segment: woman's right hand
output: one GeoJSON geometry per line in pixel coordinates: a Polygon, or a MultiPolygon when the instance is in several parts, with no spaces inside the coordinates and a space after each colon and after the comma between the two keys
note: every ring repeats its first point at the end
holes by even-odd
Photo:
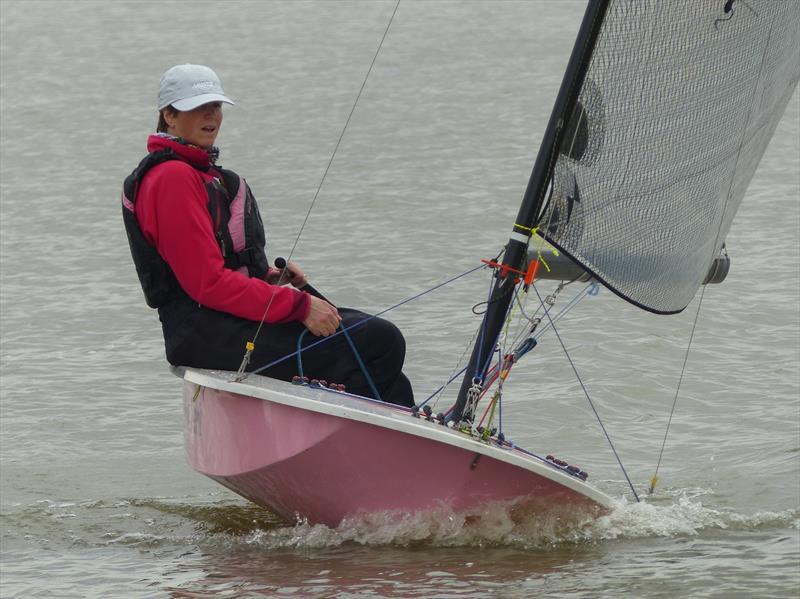
{"type": "Polygon", "coordinates": [[[336,331],[341,321],[341,317],[335,307],[326,301],[314,296],[310,296],[310,310],[308,316],[301,322],[311,333],[317,336],[327,337],[336,331]]]}

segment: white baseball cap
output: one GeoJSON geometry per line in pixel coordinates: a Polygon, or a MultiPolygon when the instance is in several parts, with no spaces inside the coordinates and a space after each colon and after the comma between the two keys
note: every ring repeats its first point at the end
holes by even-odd
{"type": "Polygon", "coordinates": [[[224,102],[232,105],[235,103],[224,95],[220,80],[211,68],[202,65],[185,64],[173,66],[161,76],[158,98],[158,111],[170,105],[180,111],[188,111],[210,102],[224,102]]]}

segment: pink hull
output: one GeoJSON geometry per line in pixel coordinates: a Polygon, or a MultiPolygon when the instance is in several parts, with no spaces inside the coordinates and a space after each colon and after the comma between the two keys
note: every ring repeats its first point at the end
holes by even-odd
{"type": "Polygon", "coordinates": [[[583,494],[526,469],[470,450],[369,423],[206,387],[193,399],[197,386],[187,382],[185,386],[186,446],[188,461],[193,468],[256,503],[269,508],[289,520],[304,516],[311,522],[337,526],[344,517],[361,512],[392,510],[410,512],[445,506],[458,511],[490,502],[525,497],[548,500],[557,504],[572,503],[581,508],[599,508],[599,504],[583,494]]]}

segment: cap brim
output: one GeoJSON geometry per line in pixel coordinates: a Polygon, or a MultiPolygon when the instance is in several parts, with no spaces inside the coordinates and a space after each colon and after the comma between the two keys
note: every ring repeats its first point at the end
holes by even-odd
{"type": "Polygon", "coordinates": [[[218,94],[202,94],[174,102],[171,104],[177,111],[187,111],[192,110],[204,104],[215,102],[221,102],[233,105],[235,105],[235,103],[224,95],[218,94]]]}

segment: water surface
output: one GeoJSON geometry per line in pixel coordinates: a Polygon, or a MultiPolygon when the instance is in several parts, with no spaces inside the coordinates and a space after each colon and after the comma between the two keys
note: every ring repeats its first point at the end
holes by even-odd
{"type": "MultiPolygon", "coordinates": [[[[657,493],[636,505],[555,337],[545,337],[507,384],[504,424],[509,438],[539,453],[555,452],[589,471],[593,483],[620,502],[609,517],[571,524],[534,518],[517,522],[503,509],[468,516],[435,512],[408,518],[373,517],[347,522],[338,529],[283,522],[188,469],[183,456],[179,381],[167,373],[157,316],[144,305],[129,255],[118,200],[122,180],[143,155],[146,134],[155,128],[157,77],[176,62],[212,64],[238,106],[225,110],[221,163],[247,176],[266,217],[271,257],[289,254],[392,10],[390,2],[3,2],[0,6],[0,122],[1,382],[0,425],[1,595],[11,597],[202,597],[206,596],[417,597],[641,596],[646,597],[792,597],[800,584],[800,245],[800,101],[795,94],[744,200],[727,242],[734,264],[725,284],[707,289],[662,465],[657,493]]],[[[583,2],[402,2],[295,252],[314,284],[341,305],[380,311],[496,255],[508,237],[583,10],[583,2]]],[[[655,466],[699,301],[674,318],[645,314],[605,291],[583,300],[558,326],[634,484],[642,495],[655,466]]],[[[468,277],[389,314],[408,337],[408,372],[420,397],[451,373],[478,324],[470,308],[485,298],[488,281],[481,275],[468,277]]]]}

